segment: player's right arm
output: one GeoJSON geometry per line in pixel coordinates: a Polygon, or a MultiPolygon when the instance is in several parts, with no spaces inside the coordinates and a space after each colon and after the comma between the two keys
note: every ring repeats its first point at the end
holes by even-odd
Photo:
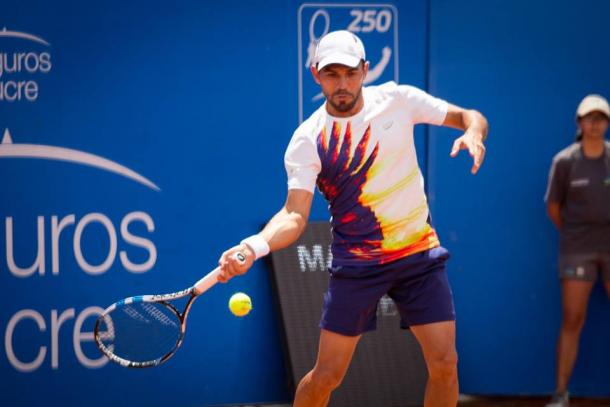
{"type": "Polygon", "coordinates": [[[299,238],[305,229],[312,203],[313,197],[313,193],[302,189],[292,189],[288,191],[286,202],[280,211],[272,218],[259,235],[265,239],[269,246],[271,251],[278,250],[289,246],[299,238]]]}
{"type": "Polygon", "coordinates": [[[313,135],[318,133],[317,129],[311,129],[305,123],[295,132],[287,148],[284,159],[287,175],[288,192],[285,204],[273,217],[261,232],[242,240],[240,244],[224,252],[218,262],[221,269],[218,281],[225,282],[236,275],[244,274],[252,265],[255,260],[266,255],[271,251],[279,250],[290,245],[298,239],[305,229],[311,208],[317,177],[321,169],[321,165],[313,135]],[[241,263],[233,256],[238,251],[245,255],[246,261],[241,263]]]}
{"type": "MultiPolygon", "coordinates": [[[[305,229],[308,219],[313,199],[313,193],[303,189],[290,189],[287,195],[286,202],[267,224],[262,231],[255,235],[259,244],[267,245],[269,251],[275,251],[289,246],[299,238],[305,229]]],[[[218,281],[225,282],[237,275],[244,274],[252,265],[256,259],[256,247],[251,247],[258,243],[254,241],[253,243],[243,242],[224,252],[218,262],[221,269],[218,281]],[[232,256],[238,251],[245,255],[246,261],[242,264],[232,256]]]]}

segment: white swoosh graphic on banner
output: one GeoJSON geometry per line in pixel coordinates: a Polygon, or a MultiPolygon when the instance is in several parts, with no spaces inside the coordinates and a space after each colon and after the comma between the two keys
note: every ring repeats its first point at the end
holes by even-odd
{"type": "Polygon", "coordinates": [[[70,162],[97,168],[123,176],[146,186],[156,191],[161,191],[158,186],[146,178],[132,170],[122,165],[102,157],[88,153],[72,149],[45,145],[12,143],[8,130],[6,129],[0,149],[0,158],[35,158],[70,162]]]}
{"type": "Polygon", "coordinates": [[[0,32],[0,37],[19,38],[26,39],[31,41],[40,43],[47,46],[51,46],[48,42],[41,38],[34,35],[22,32],[14,31],[10,31],[5,28],[7,27],[4,27],[0,32]]]}
{"type": "Polygon", "coordinates": [[[387,46],[382,49],[382,57],[378,64],[374,68],[370,69],[364,81],[364,86],[377,80],[382,74],[389,62],[392,54],[392,50],[387,46]]]}
{"type": "MultiPolygon", "coordinates": [[[[376,64],[374,68],[370,69],[363,83],[363,85],[369,84],[377,80],[383,73],[391,58],[392,52],[391,48],[385,46],[382,51],[382,57],[380,61],[376,64]]],[[[316,101],[321,99],[324,97],[322,93],[319,93],[312,98],[312,101],[316,101]]]]}

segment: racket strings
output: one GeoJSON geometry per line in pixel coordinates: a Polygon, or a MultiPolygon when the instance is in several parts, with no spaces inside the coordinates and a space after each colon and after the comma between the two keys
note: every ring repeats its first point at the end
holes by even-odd
{"type": "MultiPolygon", "coordinates": [[[[180,329],[180,325],[179,321],[175,317],[171,318],[167,316],[166,312],[161,312],[158,306],[154,305],[158,303],[142,303],[142,309],[150,316],[155,319],[159,323],[165,325],[170,325],[171,327],[180,329]]],[[[174,317],[175,315],[173,312],[172,314],[174,317]]]]}
{"type": "Polygon", "coordinates": [[[182,335],[181,322],[177,313],[169,304],[155,302],[149,303],[143,302],[120,305],[101,319],[101,324],[98,335],[98,340],[111,352],[118,357],[134,362],[143,362],[155,360],[163,357],[175,349],[182,335]]]}

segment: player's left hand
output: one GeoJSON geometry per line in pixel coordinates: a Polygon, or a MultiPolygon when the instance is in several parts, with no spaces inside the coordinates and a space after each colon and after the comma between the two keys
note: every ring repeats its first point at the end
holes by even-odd
{"type": "Polygon", "coordinates": [[[484,137],[482,133],[470,130],[467,130],[463,135],[455,140],[450,155],[452,157],[456,157],[460,150],[468,150],[468,151],[474,162],[471,171],[472,174],[476,174],[483,162],[486,150],[483,141],[484,137]]]}

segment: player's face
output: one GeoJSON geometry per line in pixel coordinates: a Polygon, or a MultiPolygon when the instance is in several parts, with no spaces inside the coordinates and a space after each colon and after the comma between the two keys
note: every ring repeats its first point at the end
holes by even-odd
{"type": "Polygon", "coordinates": [[[593,138],[604,138],[609,125],[609,120],[607,116],[603,113],[598,111],[594,111],[582,117],[578,121],[584,137],[593,138]]]}
{"type": "Polygon", "coordinates": [[[362,102],[362,86],[368,70],[368,63],[362,62],[354,68],[338,64],[332,64],[325,67],[320,71],[312,66],[312,72],[317,83],[319,83],[330,107],[331,113],[340,116],[349,116],[356,113],[360,110],[362,102]]]}

